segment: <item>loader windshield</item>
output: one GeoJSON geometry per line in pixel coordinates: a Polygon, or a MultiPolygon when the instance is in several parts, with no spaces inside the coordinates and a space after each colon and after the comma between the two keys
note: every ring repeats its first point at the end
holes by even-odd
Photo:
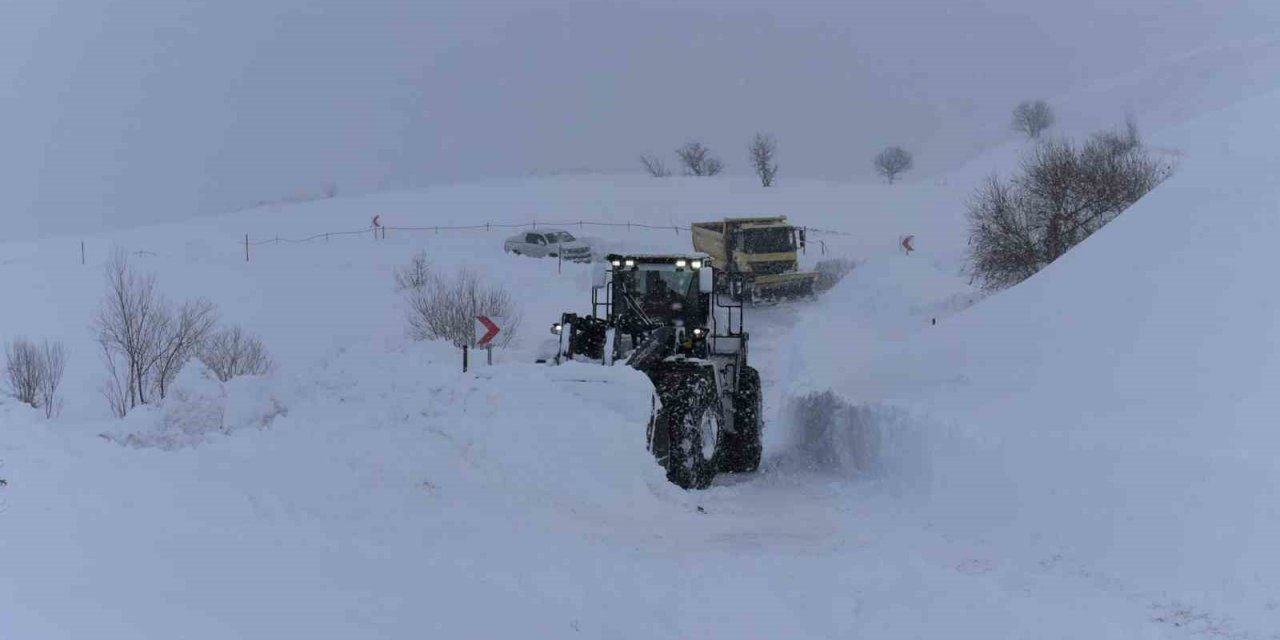
{"type": "Polygon", "coordinates": [[[739,231],[737,238],[737,250],[742,253],[751,254],[762,254],[791,252],[795,250],[793,228],[784,226],[776,227],[746,228],[739,231]]]}
{"type": "Polygon", "coordinates": [[[699,295],[697,272],[690,270],[661,269],[629,272],[622,277],[622,285],[650,318],[665,322],[679,320],[686,323],[695,323],[698,315],[699,295]]]}

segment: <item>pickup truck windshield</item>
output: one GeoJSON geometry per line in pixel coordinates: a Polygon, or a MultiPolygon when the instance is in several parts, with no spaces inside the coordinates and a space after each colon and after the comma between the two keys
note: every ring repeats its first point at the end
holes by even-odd
{"type": "Polygon", "coordinates": [[[790,252],[795,250],[792,228],[787,227],[743,229],[738,232],[737,250],[743,253],[752,254],[758,254],[790,252]]]}
{"type": "Polygon", "coordinates": [[[564,243],[573,242],[576,238],[567,232],[549,232],[545,234],[550,243],[564,243]]]}

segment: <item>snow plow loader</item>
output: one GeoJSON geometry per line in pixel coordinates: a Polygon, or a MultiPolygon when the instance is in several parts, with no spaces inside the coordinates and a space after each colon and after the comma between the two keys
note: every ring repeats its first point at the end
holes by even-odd
{"type": "Polygon", "coordinates": [[[565,312],[551,331],[560,337],[555,363],[571,359],[611,365],[624,363],[646,374],[654,385],[653,407],[646,434],[647,445],[673,483],[685,489],[706,489],[718,472],[749,472],[757,470],[761,457],[762,408],[760,374],[748,364],[749,334],[743,330],[742,304],[715,290],[711,258],[704,254],[672,255],[629,255],[609,254],[592,290],[592,311],[588,316],[565,312]]]}
{"type": "Polygon", "coordinates": [[[756,303],[785,301],[814,296],[818,273],[800,272],[797,251],[804,248],[805,230],[790,225],[784,215],[775,217],[729,218],[721,221],[694,223],[692,227],[693,248],[712,257],[717,274],[716,286],[719,290],[728,292],[734,299],[756,303]]]}

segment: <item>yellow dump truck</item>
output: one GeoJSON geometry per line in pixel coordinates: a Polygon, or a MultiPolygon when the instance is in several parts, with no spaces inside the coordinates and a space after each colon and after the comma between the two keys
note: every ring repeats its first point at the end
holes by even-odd
{"type": "Polygon", "coordinates": [[[784,216],[748,218],[730,218],[714,222],[693,223],[692,237],[695,250],[710,255],[718,287],[729,292],[737,299],[758,302],[779,301],[811,296],[815,292],[816,273],[799,271],[797,251],[805,246],[805,231],[789,224],[784,216]]]}

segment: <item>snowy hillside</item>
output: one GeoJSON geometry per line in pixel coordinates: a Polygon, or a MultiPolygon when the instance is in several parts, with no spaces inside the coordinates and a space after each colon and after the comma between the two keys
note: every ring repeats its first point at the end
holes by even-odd
{"type": "MultiPolygon", "coordinates": [[[[71,351],[64,416],[54,421],[7,400],[0,412],[0,638],[704,637],[1270,638],[1280,629],[1277,479],[1275,326],[1277,298],[1267,280],[1276,224],[1280,93],[1152,135],[1153,143],[1185,153],[1177,176],[1064,259],[1018,287],[982,301],[959,273],[964,244],[963,199],[990,168],[1009,169],[1018,149],[1007,147],[939,181],[862,187],[790,181],[766,192],[744,180],[665,180],[607,176],[495,182],[262,209],[85,239],[87,265],[80,265],[80,237],[0,245],[0,340],[20,335],[63,340],[71,351]],[[704,493],[675,490],[643,448],[650,383],[629,369],[531,363],[560,310],[586,310],[591,268],[504,255],[500,242],[514,230],[401,230],[290,241],[328,232],[365,229],[374,215],[391,227],[585,221],[677,226],[725,215],[777,212],[826,233],[813,233],[804,262],[838,256],[858,260],[855,272],[818,302],[754,310],[748,317],[754,361],[765,379],[766,461],[761,473],[721,479],[704,493]],[[272,375],[215,385],[188,374],[182,398],[113,422],[96,390],[103,373],[89,327],[103,287],[101,266],[113,246],[124,247],[170,298],[207,297],[229,321],[259,333],[281,366],[272,375]],[[510,287],[525,320],[514,347],[464,375],[453,347],[408,341],[391,271],[421,249],[437,269],[471,268],[510,287]],[[153,434],[168,415],[216,412],[230,433],[156,446],[128,446],[128,434],[153,434]],[[916,253],[901,255],[897,240],[915,234],[916,253]]],[[[687,231],[566,224],[604,249],[688,250],[687,231]]]]}

